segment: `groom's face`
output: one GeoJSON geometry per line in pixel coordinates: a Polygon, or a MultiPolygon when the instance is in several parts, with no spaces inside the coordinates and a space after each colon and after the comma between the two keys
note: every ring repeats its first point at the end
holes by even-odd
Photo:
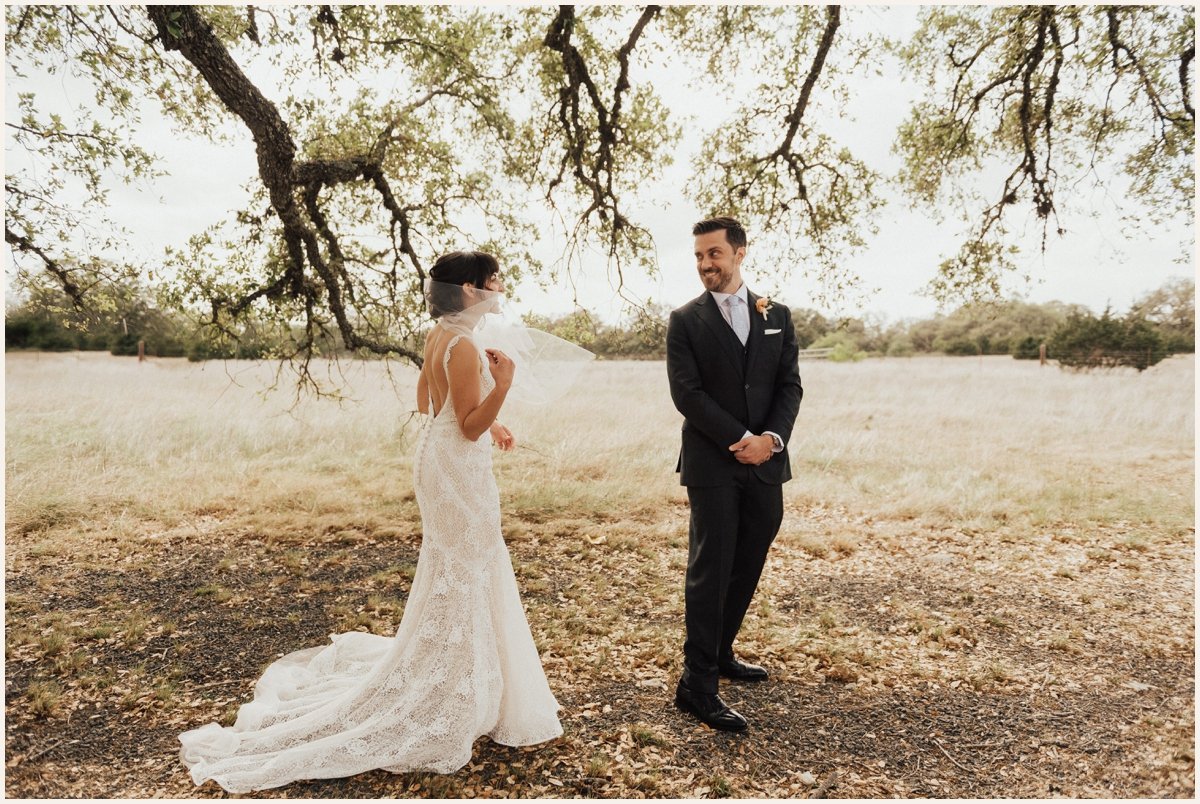
{"type": "Polygon", "coordinates": [[[727,239],[725,230],[719,230],[695,236],[695,254],[698,273],[706,290],[722,293],[733,293],[741,286],[740,266],[745,255],[745,247],[733,248],[727,239]]]}

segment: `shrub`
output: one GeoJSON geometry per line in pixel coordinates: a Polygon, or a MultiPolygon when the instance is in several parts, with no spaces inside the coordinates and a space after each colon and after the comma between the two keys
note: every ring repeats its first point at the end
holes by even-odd
{"type": "Polygon", "coordinates": [[[829,359],[836,362],[855,362],[868,357],[867,352],[860,349],[852,336],[844,331],[835,331],[822,336],[809,347],[815,349],[832,348],[833,352],[830,355],[829,359]]]}
{"type": "Polygon", "coordinates": [[[831,327],[830,322],[817,311],[805,308],[798,308],[791,311],[798,347],[802,349],[810,348],[820,338],[828,333],[831,327]]]}
{"type": "Polygon", "coordinates": [[[1049,356],[1065,368],[1076,370],[1130,366],[1142,371],[1160,361],[1167,356],[1162,337],[1155,328],[1140,316],[1131,314],[1127,319],[1115,318],[1107,308],[1100,317],[1089,314],[1075,313],[1068,316],[1067,320],[1055,330],[1048,345],[1049,356]]]}
{"type": "Polygon", "coordinates": [[[1018,343],[1016,348],[1013,352],[1014,359],[1040,359],[1040,341],[1032,336],[1023,339],[1018,343]]]}
{"type": "Polygon", "coordinates": [[[912,356],[915,352],[915,348],[911,340],[905,336],[899,336],[894,338],[889,342],[886,354],[890,357],[907,357],[912,356]]]}
{"type": "Polygon", "coordinates": [[[970,340],[966,338],[956,338],[949,340],[945,340],[939,337],[934,341],[933,346],[936,351],[940,351],[948,355],[973,356],[981,354],[980,346],[978,342],[970,340]]]}
{"type": "Polygon", "coordinates": [[[16,309],[6,313],[5,330],[6,349],[31,349],[49,351],[69,351],[83,348],[83,333],[76,329],[71,329],[47,312],[16,309]]]}
{"type": "Polygon", "coordinates": [[[187,347],[186,357],[189,361],[196,362],[213,359],[233,359],[237,357],[236,346],[230,342],[207,337],[203,333],[187,347]]]}
{"type": "Polygon", "coordinates": [[[138,343],[140,339],[138,334],[113,333],[108,340],[107,346],[110,353],[116,356],[138,355],[138,343]]]}

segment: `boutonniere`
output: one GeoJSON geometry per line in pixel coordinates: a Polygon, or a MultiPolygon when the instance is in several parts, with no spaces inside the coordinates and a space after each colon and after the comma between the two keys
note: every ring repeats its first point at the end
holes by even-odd
{"type": "Polygon", "coordinates": [[[761,297],[756,300],[755,306],[757,311],[762,315],[765,322],[767,319],[769,310],[773,308],[773,303],[769,297],[761,297]]]}

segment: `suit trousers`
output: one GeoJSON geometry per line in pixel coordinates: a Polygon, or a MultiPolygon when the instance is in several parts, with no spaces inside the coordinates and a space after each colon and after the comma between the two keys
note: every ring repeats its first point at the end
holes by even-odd
{"type": "Polygon", "coordinates": [[[780,528],[783,514],[782,486],[760,481],[749,465],[738,466],[733,485],[688,487],[690,510],[689,554],[685,590],[685,631],[683,684],[697,693],[716,693],[718,688],[718,662],[732,657],[732,646],[758,584],[769,548],[780,528]]]}

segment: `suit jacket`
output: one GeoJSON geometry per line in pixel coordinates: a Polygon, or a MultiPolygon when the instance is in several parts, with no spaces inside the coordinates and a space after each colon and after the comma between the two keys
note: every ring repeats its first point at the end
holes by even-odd
{"type": "Polygon", "coordinates": [[[682,444],[677,466],[682,486],[730,486],[742,466],[727,448],[741,439],[747,431],[757,435],[769,430],[781,436],[786,448],[752,471],[764,482],[778,485],[792,478],[787,448],[803,393],[798,368],[798,349],[790,313],[787,307],[774,303],[764,316],[754,308],[758,297],[749,291],[750,332],[744,349],[708,291],[670,313],[667,334],[667,368],[671,397],[685,420],[682,429],[682,444]]]}

